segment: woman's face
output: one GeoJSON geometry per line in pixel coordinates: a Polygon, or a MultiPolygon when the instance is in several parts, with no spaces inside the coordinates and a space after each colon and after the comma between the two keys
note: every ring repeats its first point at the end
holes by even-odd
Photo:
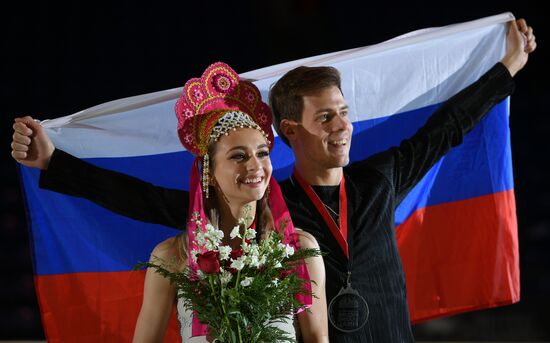
{"type": "Polygon", "coordinates": [[[268,185],[272,172],[272,167],[269,155],[269,147],[266,139],[259,130],[249,128],[243,128],[235,131],[231,131],[229,135],[220,137],[214,148],[213,158],[213,166],[212,171],[216,184],[223,193],[227,201],[232,205],[242,206],[251,202],[256,201],[262,198],[268,185]]]}

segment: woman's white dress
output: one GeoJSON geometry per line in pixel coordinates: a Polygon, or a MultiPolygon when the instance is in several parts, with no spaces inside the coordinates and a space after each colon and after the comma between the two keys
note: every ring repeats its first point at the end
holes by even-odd
{"type": "MultiPolygon", "coordinates": [[[[191,342],[194,343],[203,343],[207,342],[206,336],[202,336],[192,337],[192,312],[185,309],[183,301],[181,298],[178,298],[177,304],[177,308],[178,318],[180,322],[181,326],[180,331],[183,343],[191,342]]],[[[291,315],[289,317],[286,323],[279,323],[273,324],[277,327],[283,330],[288,333],[294,338],[296,334],[291,315]]]]}

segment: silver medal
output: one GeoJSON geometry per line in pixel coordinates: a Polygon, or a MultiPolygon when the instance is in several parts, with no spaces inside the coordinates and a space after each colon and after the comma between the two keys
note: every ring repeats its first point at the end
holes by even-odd
{"type": "Polygon", "coordinates": [[[369,314],[369,309],[366,301],[356,290],[351,287],[350,277],[351,273],[348,273],[348,281],[346,286],[342,288],[339,292],[331,301],[328,308],[328,315],[330,323],[338,330],[344,332],[353,332],[362,328],[368,320],[369,314]]]}

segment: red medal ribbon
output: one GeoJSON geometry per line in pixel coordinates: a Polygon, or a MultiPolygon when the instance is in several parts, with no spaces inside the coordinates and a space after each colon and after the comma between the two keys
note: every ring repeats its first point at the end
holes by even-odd
{"type": "Polygon", "coordinates": [[[300,176],[296,169],[294,169],[293,176],[312,202],[322,217],[329,228],[333,236],[337,241],[347,258],[348,256],[348,250],[347,235],[348,231],[347,212],[347,199],[345,185],[345,181],[343,173],[339,189],[339,197],[340,201],[339,208],[339,226],[334,220],[325,207],[324,203],[321,200],[310,185],[300,176]]]}

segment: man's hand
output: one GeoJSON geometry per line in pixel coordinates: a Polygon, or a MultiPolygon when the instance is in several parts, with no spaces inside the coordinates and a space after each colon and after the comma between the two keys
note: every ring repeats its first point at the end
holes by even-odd
{"type": "Polygon", "coordinates": [[[29,116],[24,117],[15,118],[13,138],[11,145],[12,150],[11,155],[16,161],[26,166],[38,168],[44,170],[48,168],[50,159],[55,149],[54,145],[41,125],[29,116]]]}
{"type": "Polygon", "coordinates": [[[524,19],[519,19],[509,23],[507,38],[507,49],[506,54],[501,61],[508,69],[511,75],[513,76],[524,67],[528,59],[528,55],[536,49],[536,43],[532,28],[528,26],[524,19]]]}

